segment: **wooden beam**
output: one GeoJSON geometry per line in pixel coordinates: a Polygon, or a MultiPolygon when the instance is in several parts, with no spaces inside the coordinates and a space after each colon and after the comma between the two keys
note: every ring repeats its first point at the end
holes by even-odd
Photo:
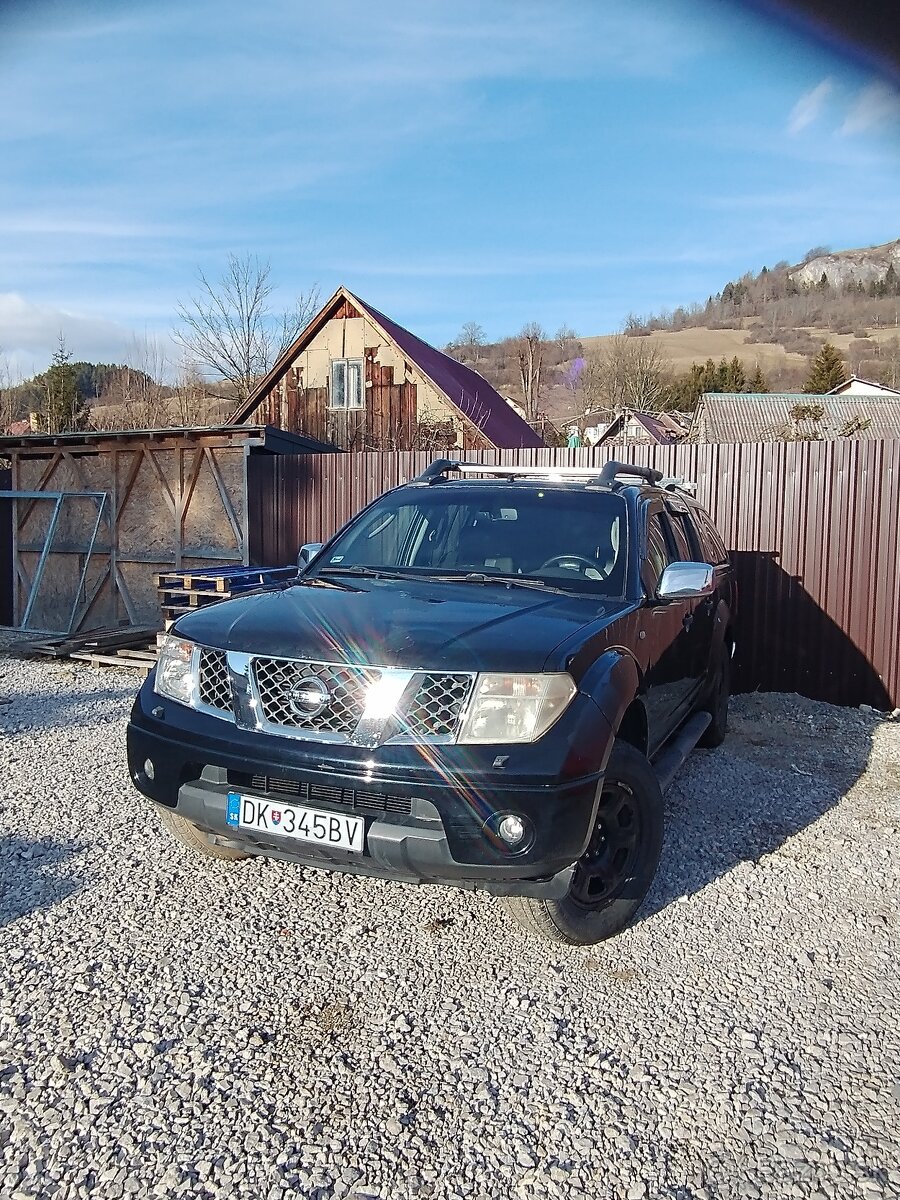
{"type": "Polygon", "coordinates": [[[106,563],[102,572],[95,583],[90,595],[86,597],[72,624],[71,632],[76,633],[87,618],[96,599],[110,574],[109,564],[106,563]]]}
{"type": "MultiPolygon", "coordinates": [[[[37,485],[33,488],[28,490],[39,492],[44,490],[46,484],[54,473],[62,458],[61,452],[56,451],[47,466],[42,473],[37,485]]],[[[22,515],[17,514],[18,528],[23,528],[34,507],[39,501],[35,499],[30,501],[22,515]]],[[[17,482],[15,490],[21,490],[17,482]]]]}
{"type": "Polygon", "coordinates": [[[139,625],[137,611],[122,574],[117,563],[113,569],[112,574],[113,583],[116,591],[121,598],[128,614],[129,619],[133,625],[139,625]]]}
{"type": "Polygon", "coordinates": [[[211,450],[207,447],[203,451],[207,457],[222,505],[231,526],[235,539],[237,550],[243,557],[243,540],[241,528],[214,456],[211,450]]]}

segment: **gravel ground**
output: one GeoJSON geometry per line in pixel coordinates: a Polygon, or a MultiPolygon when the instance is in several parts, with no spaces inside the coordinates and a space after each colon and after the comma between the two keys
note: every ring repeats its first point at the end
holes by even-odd
{"type": "Polygon", "coordinates": [[[638,1197],[900,1197],[900,1054],[897,915],[900,814],[900,724],[790,696],[744,696],[733,702],[733,730],[722,750],[693,754],[668,798],[669,826],[663,867],[640,923],[615,941],[584,951],[530,941],[489,897],[340,877],[262,861],[227,864],[198,861],[167,839],[127,779],[122,740],[134,679],[131,675],[0,658],[0,1193],[4,1200],[138,1197],[275,1198],[638,1197]]]}

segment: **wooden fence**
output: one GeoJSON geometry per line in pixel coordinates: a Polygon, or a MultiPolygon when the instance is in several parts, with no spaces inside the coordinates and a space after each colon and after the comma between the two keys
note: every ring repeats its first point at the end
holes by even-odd
{"type": "MultiPolygon", "coordinates": [[[[840,704],[867,703],[883,709],[900,706],[900,441],[839,441],[660,447],[466,452],[467,461],[528,465],[597,465],[614,456],[696,481],[700,500],[707,506],[733,554],[739,580],[740,612],[737,682],[740,689],[792,691],[840,704]]],[[[415,476],[436,456],[419,452],[318,455],[251,460],[248,483],[250,560],[276,566],[294,561],[300,543],[325,539],[362,507],[385,490],[415,476]]]]}

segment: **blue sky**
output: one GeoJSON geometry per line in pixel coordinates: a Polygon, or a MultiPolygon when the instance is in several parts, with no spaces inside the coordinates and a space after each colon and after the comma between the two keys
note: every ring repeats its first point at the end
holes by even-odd
{"type": "Polygon", "coordinates": [[[314,5],[303,0],[144,0],[39,0],[13,5],[0,1],[0,348],[15,372],[43,368],[62,329],[76,358],[120,360],[134,334],[169,337],[178,302],[190,295],[198,267],[215,276],[230,252],[251,251],[270,261],[283,301],[317,283],[325,295],[341,282],[437,345],[472,319],[497,339],[536,319],[552,331],[565,322],[584,335],[614,331],[626,315],[704,299],[730,278],[782,259],[796,261],[811,245],[863,246],[900,237],[900,105],[897,92],[870,69],[725,0],[349,0],[314,5]]]}

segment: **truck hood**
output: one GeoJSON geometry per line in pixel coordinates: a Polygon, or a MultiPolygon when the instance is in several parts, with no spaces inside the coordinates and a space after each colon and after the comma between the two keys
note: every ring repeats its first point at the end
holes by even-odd
{"type": "Polygon", "coordinates": [[[552,662],[553,651],[577,631],[589,625],[599,630],[633,606],[592,596],[546,593],[525,587],[443,581],[360,579],[345,587],[318,581],[232,599],[183,616],[177,623],[176,632],[207,646],[266,656],[355,662],[409,669],[532,671],[564,669],[566,662],[552,662]]]}

